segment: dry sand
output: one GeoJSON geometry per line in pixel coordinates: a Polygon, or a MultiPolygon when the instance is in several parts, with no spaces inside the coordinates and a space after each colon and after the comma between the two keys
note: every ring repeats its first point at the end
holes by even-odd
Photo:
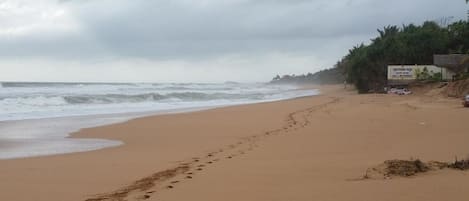
{"type": "Polygon", "coordinates": [[[462,158],[469,154],[469,110],[461,107],[460,101],[417,95],[405,96],[383,95],[357,95],[352,91],[345,91],[336,86],[323,87],[323,95],[284,101],[230,107],[183,114],[175,114],[142,118],[119,124],[83,130],[73,136],[123,140],[126,145],[91,152],[32,158],[0,161],[0,201],[50,201],[123,200],[203,201],[212,200],[240,201],[311,200],[391,201],[402,200],[417,201],[468,200],[469,172],[450,170],[433,171],[408,178],[376,179],[360,180],[368,168],[381,164],[384,160],[418,158],[422,160],[453,161],[455,156],[462,158]]]}

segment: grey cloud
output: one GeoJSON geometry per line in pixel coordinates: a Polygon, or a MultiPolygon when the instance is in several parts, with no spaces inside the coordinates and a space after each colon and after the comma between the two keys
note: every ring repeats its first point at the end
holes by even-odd
{"type": "MultiPolygon", "coordinates": [[[[342,44],[334,44],[339,40],[349,46],[363,42],[375,33],[376,29],[390,24],[419,23],[426,19],[434,19],[454,14],[457,19],[462,19],[464,15],[464,2],[433,0],[423,0],[409,1],[405,0],[387,1],[359,0],[332,0],[328,1],[316,0],[269,0],[207,1],[177,1],[161,0],[157,1],[133,0],[88,0],[84,1],[72,0],[58,0],[59,3],[71,10],[73,16],[83,27],[83,31],[75,34],[51,35],[47,33],[40,33],[22,37],[16,40],[0,38],[0,57],[49,57],[53,59],[75,59],[109,57],[122,57],[156,59],[188,59],[214,57],[227,54],[260,54],[271,51],[286,52],[306,52],[323,56],[323,49],[327,46],[344,48],[342,44]]],[[[336,49],[337,52],[344,52],[344,49],[336,49]]],[[[333,57],[341,56],[337,53],[333,57]]]]}

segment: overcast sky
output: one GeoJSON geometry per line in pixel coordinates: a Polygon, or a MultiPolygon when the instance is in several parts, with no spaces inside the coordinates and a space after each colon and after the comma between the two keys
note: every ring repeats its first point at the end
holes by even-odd
{"type": "Polygon", "coordinates": [[[376,30],[390,24],[399,25],[410,23],[420,24],[425,20],[436,20],[452,16],[452,21],[466,19],[466,11],[469,7],[461,0],[0,0],[0,81],[83,81],[180,82],[267,81],[277,74],[301,74],[331,67],[353,46],[363,42],[367,43],[371,37],[376,36],[376,30]]]}

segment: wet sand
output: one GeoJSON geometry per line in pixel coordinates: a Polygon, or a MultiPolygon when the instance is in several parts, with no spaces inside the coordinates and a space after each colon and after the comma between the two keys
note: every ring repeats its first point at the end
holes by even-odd
{"type": "Polygon", "coordinates": [[[90,200],[244,200],[354,200],[358,201],[369,200],[467,200],[467,188],[469,184],[469,172],[450,170],[435,171],[407,178],[360,180],[368,168],[381,164],[384,160],[418,158],[422,160],[452,161],[455,157],[464,158],[469,154],[469,124],[469,110],[462,108],[458,100],[420,95],[405,96],[383,95],[357,95],[352,91],[346,91],[337,86],[323,87],[323,95],[284,101],[238,106],[181,114],[175,114],[141,118],[124,123],[82,130],[72,136],[82,138],[87,137],[122,140],[126,145],[96,151],[25,159],[0,160],[0,200],[35,200],[39,201],[90,200]]]}

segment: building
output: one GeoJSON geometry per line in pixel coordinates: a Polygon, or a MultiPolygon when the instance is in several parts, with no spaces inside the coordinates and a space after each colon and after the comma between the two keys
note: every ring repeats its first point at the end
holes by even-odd
{"type": "Polygon", "coordinates": [[[434,55],[434,65],[445,68],[457,74],[464,73],[469,73],[469,55],[465,54],[450,54],[448,55],[434,55]]]}
{"type": "Polygon", "coordinates": [[[387,73],[387,77],[388,85],[392,86],[407,85],[418,80],[422,80],[435,79],[440,78],[441,80],[448,81],[454,80],[457,76],[459,74],[469,73],[469,55],[465,54],[450,54],[446,55],[434,55],[434,65],[388,65],[387,73]],[[441,72],[441,78],[439,75],[441,72]]]}
{"type": "Polygon", "coordinates": [[[392,86],[403,85],[407,85],[418,80],[425,79],[434,79],[451,80],[455,74],[455,73],[448,69],[435,66],[436,65],[389,65],[387,71],[388,69],[387,77],[388,85],[392,86]],[[441,76],[438,75],[441,74],[441,76]]]}

